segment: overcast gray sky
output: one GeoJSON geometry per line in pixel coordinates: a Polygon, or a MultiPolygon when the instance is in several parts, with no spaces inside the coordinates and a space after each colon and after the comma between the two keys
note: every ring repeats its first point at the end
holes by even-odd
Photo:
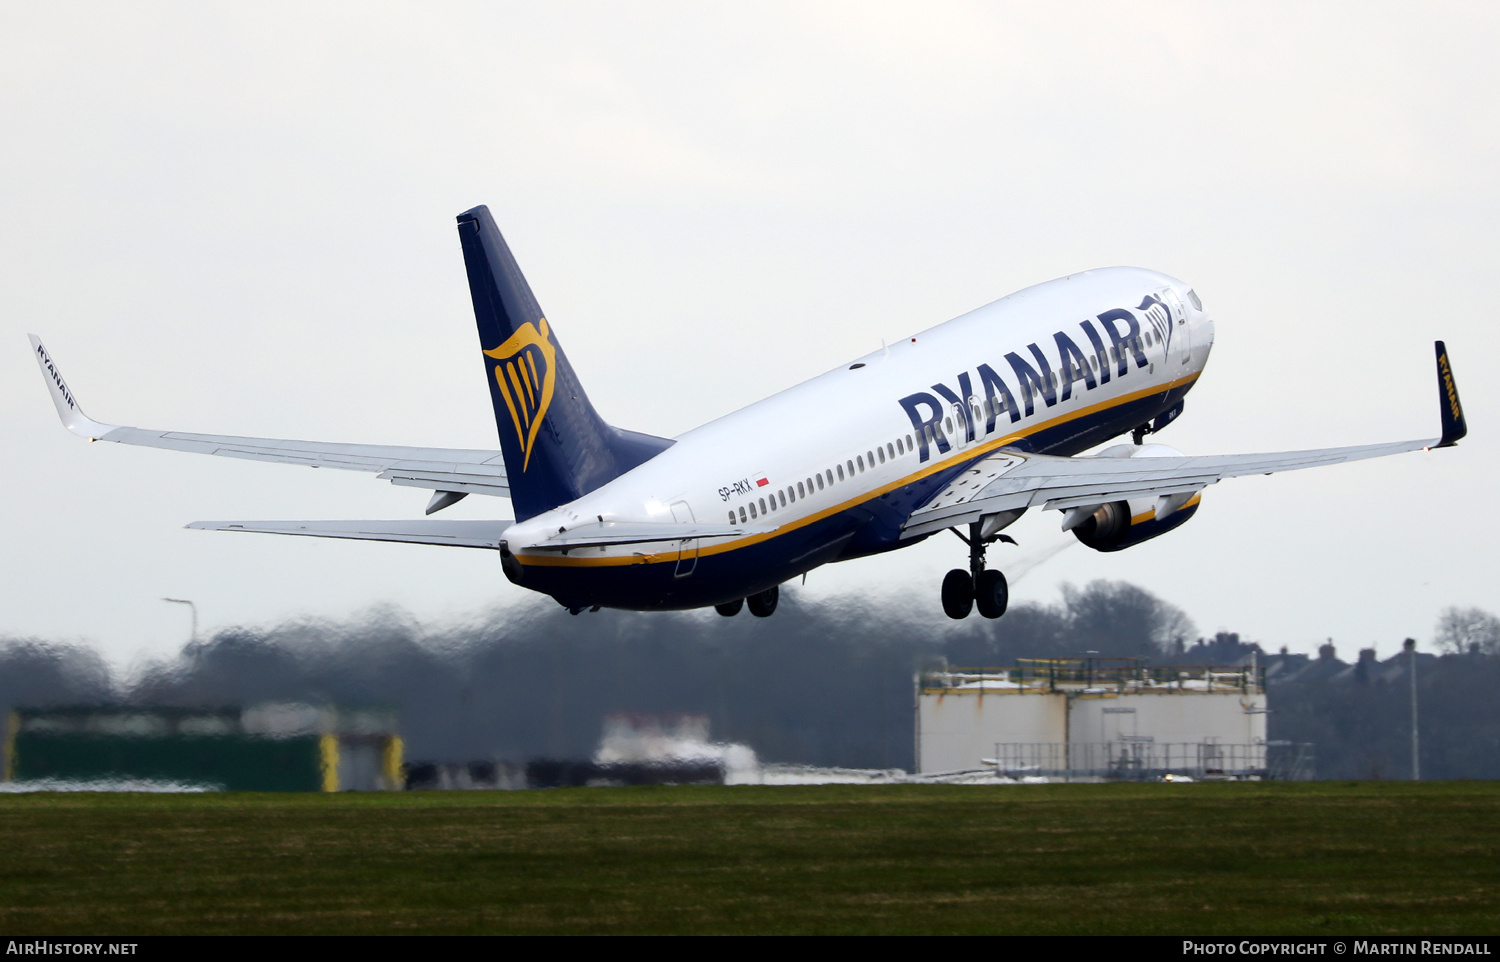
{"type": "MultiPolygon", "coordinates": [[[[1500,165],[1500,8],[1492,4],[972,4],[968,3],[120,4],[1,3],[0,15],[0,435],[7,471],[0,511],[0,633],[92,641],[116,663],[176,650],[188,634],[185,613],[159,597],[194,598],[206,629],[304,616],[337,618],[386,602],[438,621],[531,602],[484,552],[182,531],[192,519],[419,517],[427,495],[357,475],[83,443],[59,427],[23,335],[40,332],[91,417],[140,426],[275,437],[485,447],[496,444],[452,215],[488,203],[598,407],[615,424],[669,436],[1031,283],[1092,267],[1126,263],[1166,271],[1195,285],[1219,325],[1214,353],[1182,419],[1159,439],[1190,453],[1274,450],[1432,436],[1438,423],[1431,340],[1448,340],[1473,433],[1457,450],[1219,484],[1192,523],[1169,536],[1115,555],[1069,546],[1025,575],[1013,598],[1052,601],[1064,581],[1129,579],[1184,607],[1205,632],[1227,627],[1274,647],[1310,650],[1325,637],[1393,654],[1406,634],[1427,642],[1438,610],[1449,603],[1500,609],[1494,579],[1497,389],[1484,366],[1496,356],[1497,175],[1500,165]]],[[[814,597],[896,603],[919,618],[939,617],[938,582],[964,556],[957,540],[939,537],[907,551],[814,571],[803,590],[814,597]]],[[[1023,518],[1000,566],[1068,542],[1054,513],[1023,518]]],[[[450,517],[509,516],[509,502],[470,497],[450,517]]]]}

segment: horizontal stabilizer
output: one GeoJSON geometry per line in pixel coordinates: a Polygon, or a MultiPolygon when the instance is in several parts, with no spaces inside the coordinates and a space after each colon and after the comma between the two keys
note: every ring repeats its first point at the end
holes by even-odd
{"type": "Polygon", "coordinates": [[[421,520],[399,521],[381,520],[357,521],[202,521],[190,523],[186,528],[202,530],[236,531],[316,537],[498,549],[502,533],[514,523],[509,520],[421,520]]]}
{"type": "Polygon", "coordinates": [[[600,546],[670,542],[706,538],[735,538],[774,532],[777,528],[739,525],[714,525],[693,523],[653,522],[605,522],[586,523],[560,532],[541,544],[529,545],[528,549],[569,549],[600,546]]]}

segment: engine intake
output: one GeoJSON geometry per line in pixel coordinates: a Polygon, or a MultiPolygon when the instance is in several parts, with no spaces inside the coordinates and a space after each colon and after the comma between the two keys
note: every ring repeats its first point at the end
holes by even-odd
{"type": "Polygon", "coordinates": [[[1103,504],[1089,517],[1072,530],[1081,543],[1096,550],[1104,551],[1117,550],[1131,527],[1129,502],[1120,501],[1103,504]]]}
{"type": "Polygon", "coordinates": [[[1196,494],[1186,504],[1161,519],[1156,518],[1154,499],[1135,502],[1119,501],[1102,505],[1086,520],[1072,529],[1079,542],[1102,553],[1124,549],[1167,533],[1184,523],[1196,513],[1202,495],[1196,494]]]}
{"type": "MultiPolygon", "coordinates": [[[[1118,551],[1161,535],[1181,525],[1195,514],[1200,502],[1201,493],[1195,493],[1178,507],[1173,499],[1148,498],[1118,501],[1102,504],[1092,514],[1071,529],[1081,543],[1100,552],[1118,551]],[[1157,517],[1158,506],[1166,513],[1161,519],[1157,517]]],[[[1097,457],[1136,458],[1181,455],[1175,449],[1159,444],[1143,445],[1119,445],[1101,452],[1097,457]]]]}

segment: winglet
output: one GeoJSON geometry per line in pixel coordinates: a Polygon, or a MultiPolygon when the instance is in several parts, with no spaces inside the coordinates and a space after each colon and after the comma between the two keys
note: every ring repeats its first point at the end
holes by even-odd
{"type": "Polygon", "coordinates": [[[39,338],[30,333],[29,338],[53,401],[64,426],[73,433],[93,440],[102,438],[117,426],[94,421],[85,415],[39,338]]]}
{"type": "Polygon", "coordinates": [[[1435,447],[1445,447],[1454,446],[1458,441],[1466,436],[1467,428],[1455,380],[1445,346],[1444,341],[1435,341],[1435,347],[1440,401],[1441,439],[1435,447]]]}

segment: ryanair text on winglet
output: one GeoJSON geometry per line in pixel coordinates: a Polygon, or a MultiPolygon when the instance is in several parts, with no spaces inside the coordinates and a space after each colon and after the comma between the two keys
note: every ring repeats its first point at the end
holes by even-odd
{"type": "Polygon", "coordinates": [[[1463,417],[1456,389],[1446,353],[1440,355],[1439,362],[1444,386],[1450,406],[1452,417],[1456,421],[1463,417]]]}
{"type": "Polygon", "coordinates": [[[45,369],[49,373],[70,409],[77,410],[76,405],[70,391],[61,377],[56,367],[42,346],[38,343],[37,350],[45,369]]]}

